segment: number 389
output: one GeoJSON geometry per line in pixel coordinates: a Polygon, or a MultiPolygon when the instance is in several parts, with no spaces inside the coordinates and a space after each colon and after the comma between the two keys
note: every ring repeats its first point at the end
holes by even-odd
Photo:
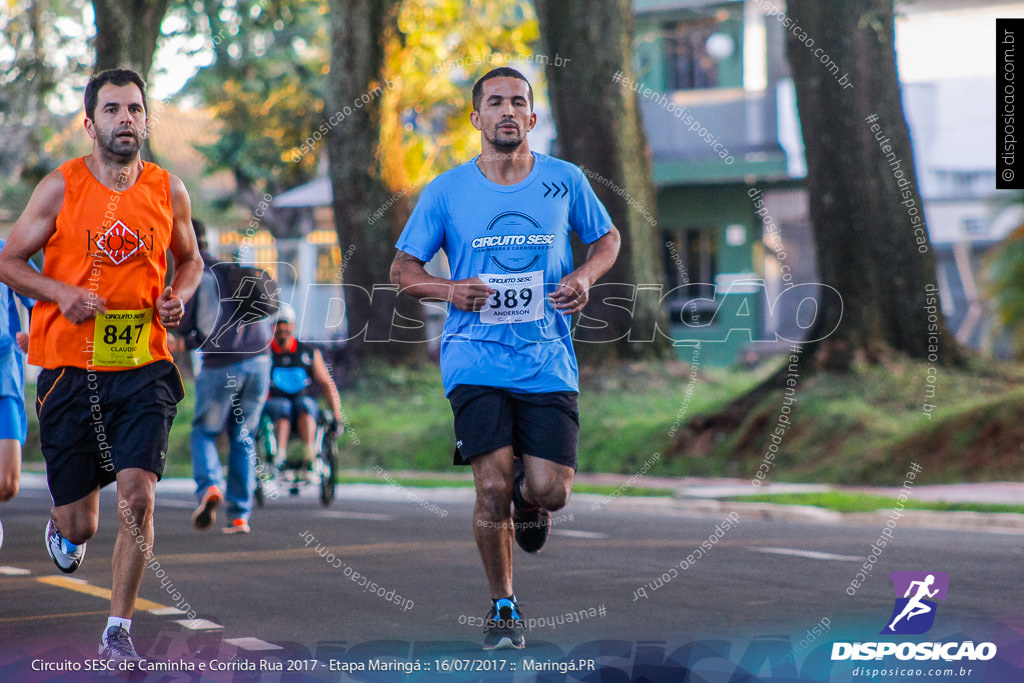
{"type": "Polygon", "coordinates": [[[526,307],[531,303],[533,294],[531,289],[524,288],[519,290],[513,289],[498,290],[494,292],[489,303],[492,308],[516,308],[520,306],[526,307]]]}

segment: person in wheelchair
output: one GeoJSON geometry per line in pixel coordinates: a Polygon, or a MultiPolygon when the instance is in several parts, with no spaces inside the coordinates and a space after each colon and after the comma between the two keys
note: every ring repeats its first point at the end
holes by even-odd
{"type": "Polygon", "coordinates": [[[281,303],[277,318],[271,348],[272,369],[269,395],[263,411],[272,420],[279,453],[286,458],[288,441],[294,424],[302,443],[303,453],[301,462],[286,461],[289,468],[298,469],[302,477],[310,470],[317,453],[317,421],[320,411],[313,393],[314,384],[318,386],[322,395],[329,401],[335,424],[340,426],[342,422],[341,401],[336,387],[319,350],[297,339],[294,335],[296,318],[294,308],[286,303],[281,303]]]}

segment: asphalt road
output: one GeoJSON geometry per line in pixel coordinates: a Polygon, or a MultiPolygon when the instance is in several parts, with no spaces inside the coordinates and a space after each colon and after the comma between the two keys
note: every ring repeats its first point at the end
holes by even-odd
{"type": "MultiPolygon", "coordinates": [[[[132,631],[139,652],[185,671],[120,674],[138,680],[534,680],[537,666],[571,662],[585,671],[541,675],[537,680],[682,680],[686,664],[692,681],[864,680],[850,672],[859,662],[828,662],[830,641],[879,641],[896,597],[888,575],[892,571],[942,571],[949,576],[949,591],[931,632],[914,640],[994,641],[1000,656],[969,674],[928,680],[983,681],[1024,680],[1024,610],[1019,599],[1024,555],[1021,535],[893,527],[892,537],[856,590],[851,585],[882,531],[881,527],[776,522],[698,515],[661,503],[622,499],[603,505],[601,497],[579,495],[559,514],[547,548],[535,556],[516,551],[516,591],[529,626],[526,651],[485,655],[480,649],[481,623],[490,601],[472,534],[470,490],[412,490],[390,485],[342,487],[339,498],[326,510],[312,494],[274,499],[252,517],[252,534],[226,537],[218,528],[200,534],[189,526],[193,501],[186,481],[158,486],[156,561],[144,578],[132,631]],[[345,672],[360,663],[380,667],[382,662],[421,667],[422,672],[345,672]],[[249,666],[309,671],[248,671],[249,666]],[[760,677],[733,678],[738,669],[760,677]]],[[[94,680],[88,668],[107,616],[111,550],[116,528],[116,503],[111,490],[104,491],[99,535],[90,542],[83,566],[69,578],[58,573],[41,543],[50,498],[31,477],[17,499],[0,507],[5,536],[0,555],[0,681],[94,680]]],[[[917,680],[913,677],[873,677],[877,680],[917,680]]]]}

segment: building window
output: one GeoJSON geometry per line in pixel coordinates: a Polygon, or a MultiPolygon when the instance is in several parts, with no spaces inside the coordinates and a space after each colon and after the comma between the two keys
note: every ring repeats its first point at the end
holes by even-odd
{"type": "Polygon", "coordinates": [[[705,323],[711,318],[706,314],[714,311],[714,305],[706,300],[688,307],[687,302],[696,299],[714,299],[715,293],[714,283],[718,274],[717,263],[717,230],[710,228],[679,228],[666,231],[664,258],[666,281],[670,290],[689,284],[685,289],[673,294],[668,302],[670,316],[677,321],[681,318],[691,324],[699,324],[702,317],[705,323]],[[710,311],[703,310],[710,305],[710,311]]]}
{"type": "Polygon", "coordinates": [[[335,245],[317,245],[316,251],[317,259],[316,274],[316,282],[321,283],[331,283],[340,284],[342,277],[339,267],[341,260],[341,256],[339,247],[335,245]]]}
{"type": "Polygon", "coordinates": [[[719,86],[718,65],[716,61],[707,51],[708,38],[719,29],[719,23],[714,17],[673,23],[665,25],[666,74],[667,88],[671,90],[687,90],[713,88],[719,86]]]}
{"type": "Polygon", "coordinates": [[[982,236],[986,235],[988,231],[988,227],[987,223],[984,219],[975,217],[971,218],[964,218],[962,221],[962,231],[965,235],[978,236],[982,236]]]}

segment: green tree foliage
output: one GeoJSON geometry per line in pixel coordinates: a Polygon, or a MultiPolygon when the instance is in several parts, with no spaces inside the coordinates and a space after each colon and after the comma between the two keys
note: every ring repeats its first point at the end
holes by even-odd
{"type": "Polygon", "coordinates": [[[1024,225],[1022,225],[991,251],[987,261],[986,277],[988,293],[992,298],[998,320],[1012,335],[1016,349],[1024,348],[1024,280],[1024,225]]]}
{"type": "MultiPolygon", "coordinates": [[[[533,46],[539,38],[537,20],[531,3],[526,0],[405,0],[398,16],[398,31],[387,47],[385,71],[394,85],[382,100],[381,157],[385,181],[393,191],[416,189],[437,175],[479,154],[479,133],[470,125],[471,89],[476,79],[492,68],[505,65],[525,71],[533,58],[533,46]]],[[[542,77],[532,79],[536,97],[541,98],[546,88],[542,77]]]]}
{"type": "Polygon", "coordinates": [[[73,117],[81,114],[81,99],[73,88],[82,84],[93,63],[93,56],[89,41],[91,34],[88,19],[90,8],[86,0],[22,0],[0,8],[0,128],[5,132],[0,137],[0,190],[4,208],[20,212],[36,183],[62,160],[61,131],[73,117]]]}
{"type": "Polygon", "coordinates": [[[185,94],[196,94],[212,111],[221,132],[216,142],[199,148],[208,161],[207,171],[228,170],[235,176],[243,203],[254,204],[252,198],[265,192],[274,194],[309,180],[316,172],[316,154],[293,158],[292,154],[321,123],[323,115],[322,93],[328,62],[325,8],[321,4],[292,0],[263,0],[259,2],[232,2],[228,0],[198,0],[176,11],[186,20],[182,33],[205,33],[214,55],[212,63],[200,70],[186,85],[185,94]]]}
{"type": "MultiPolygon", "coordinates": [[[[297,0],[271,0],[236,2],[229,0],[198,0],[171,10],[183,26],[177,33],[207,37],[201,49],[213,51],[213,61],[190,80],[184,92],[198,96],[213,112],[221,133],[216,143],[200,147],[211,171],[230,170],[238,182],[243,203],[264,192],[275,194],[312,179],[325,149],[322,130],[333,112],[324,112],[323,97],[329,62],[326,3],[297,0]]],[[[414,190],[438,174],[472,157],[478,150],[478,135],[469,124],[470,89],[476,78],[493,66],[528,64],[538,35],[536,17],[528,0],[404,0],[398,19],[398,30],[388,37],[383,97],[369,105],[381,108],[380,161],[382,174],[391,192],[414,190]]]]}

